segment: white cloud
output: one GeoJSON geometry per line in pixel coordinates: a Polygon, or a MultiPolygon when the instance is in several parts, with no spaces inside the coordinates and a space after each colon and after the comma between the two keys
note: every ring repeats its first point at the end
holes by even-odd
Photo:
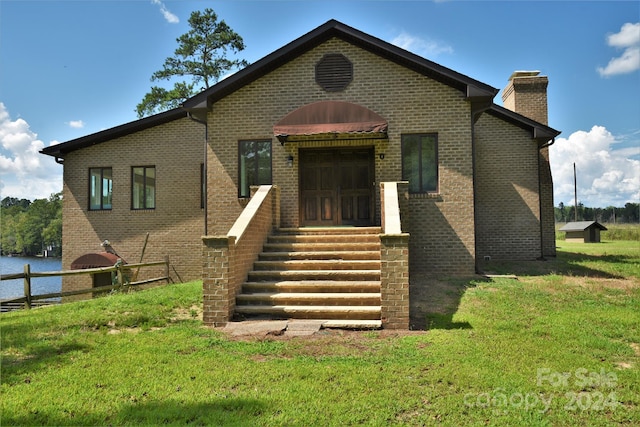
{"type": "Polygon", "coordinates": [[[630,23],[625,23],[621,28],[619,33],[608,35],[607,40],[609,45],[615,47],[624,48],[640,44],[640,22],[634,24],[630,23]]]}
{"type": "Polygon", "coordinates": [[[175,24],[179,23],[179,18],[174,14],[168,10],[164,4],[164,3],[159,0],[151,0],[152,3],[159,6],[161,12],[168,23],[175,24]]]}
{"type": "Polygon", "coordinates": [[[82,128],[86,125],[85,124],[82,120],[73,120],[67,123],[72,128],[82,128]]]}
{"type": "Polygon", "coordinates": [[[567,205],[574,205],[574,184],[573,165],[575,162],[576,166],[578,201],[589,207],[624,206],[625,202],[640,202],[640,140],[631,147],[617,149],[615,144],[619,144],[619,139],[613,136],[604,126],[593,126],[590,131],[576,131],[567,138],[558,138],[555,143],[550,149],[550,159],[553,176],[555,204],[562,202],[567,205]]]}
{"type": "Polygon", "coordinates": [[[0,101],[0,198],[9,197],[25,198],[31,200],[38,198],[47,198],[52,194],[62,190],[62,172],[61,167],[55,163],[54,159],[38,153],[45,145],[30,128],[28,123],[22,119],[12,120],[4,104],[0,101]]]}
{"type": "Polygon", "coordinates": [[[443,53],[447,53],[449,54],[453,53],[453,48],[449,45],[431,40],[427,40],[417,37],[405,32],[402,32],[391,41],[391,44],[425,57],[436,56],[443,53]]]}
{"type": "Polygon", "coordinates": [[[602,77],[608,77],[620,74],[627,74],[640,69],[640,22],[634,24],[630,23],[625,23],[621,28],[620,32],[608,36],[607,41],[608,45],[619,49],[624,49],[621,55],[610,60],[606,67],[598,67],[597,70],[602,77]]]}

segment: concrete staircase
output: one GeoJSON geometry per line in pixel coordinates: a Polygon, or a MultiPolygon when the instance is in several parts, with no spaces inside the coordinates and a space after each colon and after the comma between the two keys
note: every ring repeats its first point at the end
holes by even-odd
{"type": "Polygon", "coordinates": [[[278,319],[320,319],[323,327],[369,329],[381,328],[380,285],[380,256],[379,227],[353,227],[319,228],[281,229],[270,236],[236,300],[236,314],[248,318],[257,316],[278,319]]]}

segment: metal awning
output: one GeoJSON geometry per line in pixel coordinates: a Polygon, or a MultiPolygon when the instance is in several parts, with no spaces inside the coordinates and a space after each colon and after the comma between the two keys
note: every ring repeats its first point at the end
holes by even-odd
{"type": "Polygon", "coordinates": [[[296,135],[311,135],[337,133],[343,134],[360,133],[386,133],[388,126],[387,121],[376,113],[360,105],[341,101],[320,101],[303,106],[291,112],[274,125],[274,136],[279,137],[284,137],[296,135]]]}
{"type": "Polygon", "coordinates": [[[111,267],[115,265],[117,261],[121,259],[121,258],[114,254],[106,252],[99,253],[88,253],[77,258],[71,264],[71,270],[81,269],[85,269],[105,267],[111,267]]]}

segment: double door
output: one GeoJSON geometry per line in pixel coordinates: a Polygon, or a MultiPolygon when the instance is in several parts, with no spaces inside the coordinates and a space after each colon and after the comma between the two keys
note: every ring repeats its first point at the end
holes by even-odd
{"type": "Polygon", "coordinates": [[[373,148],[342,148],[340,149],[314,149],[300,150],[299,154],[300,162],[300,210],[301,226],[328,226],[351,225],[365,226],[373,224],[374,206],[374,185],[373,148]]]}

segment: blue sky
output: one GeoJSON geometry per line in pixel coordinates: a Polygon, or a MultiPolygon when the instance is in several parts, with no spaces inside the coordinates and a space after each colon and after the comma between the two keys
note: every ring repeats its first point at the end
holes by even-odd
{"type": "MultiPolygon", "coordinates": [[[[136,120],[135,107],[152,85],[149,78],[176,49],[176,38],[187,31],[190,12],[210,7],[245,40],[246,48],[240,56],[252,63],[332,18],[502,90],[514,70],[539,70],[549,78],[549,125],[563,132],[551,149],[556,203],[573,204],[573,162],[577,164],[579,200],[587,206],[602,207],[640,201],[640,1],[349,1],[304,1],[72,0],[0,0],[0,197],[43,198],[62,189],[62,167],[48,157],[37,153],[41,148],[136,120]]],[[[494,101],[501,104],[500,93],[494,101]]]]}

